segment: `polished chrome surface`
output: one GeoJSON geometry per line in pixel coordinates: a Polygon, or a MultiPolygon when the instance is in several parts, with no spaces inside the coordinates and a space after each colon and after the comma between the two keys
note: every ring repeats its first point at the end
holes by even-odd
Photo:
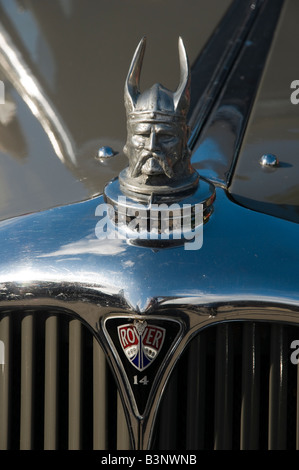
{"type": "MultiPolygon", "coordinates": [[[[142,313],[152,309],[153,298],[160,304],[164,296],[201,304],[201,298],[205,305],[209,299],[217,302],[239,298],[250,301],[256,299],[280,300],[289,303],[296,299],[295,262],[290,265],[287,261],[290,252],[294,261],[297,251],[297,226],[291,223],[251,211],[234,204],[228,199],[224,191],[218,188],[212,217],[204,230],[204,241],[202,249],[189,253],[182,248],[153,252],[144,248],[137,249],[123,240],[98,240],[94,234],[98,220],[95,214],[97,206],[103,202],[102,196],[80,203],[1,222],[1,243],[3,253],[0,273],[2,282],[15,284],[25,283],[18,296],[30,295],[30,285],[33,290],[39,289],[39,283],[60,283],[79,283],[84,291],[87,285],[101,286],[101,292],[114,297],[118,293],[121,300],[134,311],[142,313]],[[144,266],[151,270],[151,282],[147,284],[144,266]],[[180,276],[169,277],[166,273],[176,273],[175,265],[180,265],[180,276]],[[229,277],[227,267],[238,276],[234,280],[229,277]],[[270,247],[268,240],[271,233],[276,234],[270,247]],[[281,253],[280,269],[274,269],[281,253]],[[167,279],[167,293],[165,283],[161,285],[161,279],[167,279]],[[285,245],[286,235],[289,241],[285,245]]],[[[1,297],[7,301],[5,285],[1,284],[1,297]]],[[[52,292],[55,298],[58,292],[52,292]]],[[[12,291],[9,298],[14,298],[12,291]]]]}
{"type": "Polygon", "coordinates": [[[1,222],[0,238],[2,249],[2,261],[0,269],[0,302],[1,308],[47,306],[75,314],[90,327],[106,351],[116,375],[132,432],[133,447],[146,448],[150,444],[156,412],[165,384],[174,365],[189,341],[198,330],[211,324],[231,320],[275,320],[298,323],[299,305],[297,282],[298,248],[298,225],[249,210],[231,202],[224,190],[218,188],[212,216],[204,227],[202,248],[192,251],[184,250],[183,246],[166,249],[153,249],[140,246],[133,246],[125,239],[99,240],[95,235],[96,217],[95,212],[98,205],[104,201],[101,197],[84,202],[1,222]],[[159,373],[159,382],[151,395],[150,405],[141,420],[136,414],[133,400],[127,390],[127,380],[116,356],[112,357],[104,330],[104,323],[108,317],[121,315],[134,319],[149,319],[153,316],[177,319],[181,325],[181,334],[159,373]]]}
{"type": "Polygon", "coordinates": [[[216,194],[214,185],[201,178],[198,187],[187,193],[186,189],[181,193],[179,199],[177,192],[165,192],[158,194],[138,195],[138,199],[133,191],[130,196],[124,193],[117,178],[105,186],[104,199],[107,206],[99,206],[99,210],[96,215],[102,216],[104,211],[108,213],[103,217],[96,230],[96,235],[100,240],[114,238],[125,238],[128,243],[155,248],[171,247],[183,243],[186,249],[198,249],[202,242],[203,225],[207,223],[213,211],[213,204],[216,194]]]}

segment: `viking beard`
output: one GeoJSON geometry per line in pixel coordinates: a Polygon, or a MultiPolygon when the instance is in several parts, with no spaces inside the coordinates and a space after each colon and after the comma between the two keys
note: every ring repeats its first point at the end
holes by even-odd
{"type": "Polygon", "coordinates": [[[150,151],[145,150],[143,151],[142,151],[139,157],[137,162],[133,168],[131,172],[131,176],[133,177],[137,177],[142,174],[142,168],[145,163],[151,158],[153,158],[158,162],[162,169],[164,173],[168,178],[172,178],[174,173],[172,168],[168,163],[166,158],[165,155],[154,152],[150,152],[150,151]]]}

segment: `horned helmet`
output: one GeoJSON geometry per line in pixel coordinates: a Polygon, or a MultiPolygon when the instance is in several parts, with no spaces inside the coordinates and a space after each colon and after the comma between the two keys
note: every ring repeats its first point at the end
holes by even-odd
{"type": "Polygon", "coordinates": [[[186,119],[190,103],[190,72],[188,60],[183,42],[180,37],[178,44],[180,67],[180,81],[176,91],[172,92],[158,83],[142,93],[140,91],[140,77],[146,43],[145,36],[140,42],[134,54],[125,84],[124,95],[125,106],[127,115],[127,140],[124,151],[129,160],[128,176],[133,178],[144,177],[148,185],[151,181],[164,180],[183,178],[191,174],[190,155],[187,143],[189,132],[186,119]]]}

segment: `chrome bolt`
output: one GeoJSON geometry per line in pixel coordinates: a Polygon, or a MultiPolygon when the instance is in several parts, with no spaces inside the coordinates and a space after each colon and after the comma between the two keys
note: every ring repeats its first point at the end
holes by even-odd
{"type": "Polygon", "coordinates": [[[279,166],[279,162],[278,158],[275,155],[271,154],[265,154],[261,157],[260,161],[260,164],[264,167],[275,167],[279,166]]]}
{"type": "Polygon", "coordinates": [[[100,147],[97,153],[97,158],[101,160],[105,160],[105,159],[113,157],[115,154],[116,156],[116,152],[114,152],[112,148],[108,146],[104,146],[100,147]]]}

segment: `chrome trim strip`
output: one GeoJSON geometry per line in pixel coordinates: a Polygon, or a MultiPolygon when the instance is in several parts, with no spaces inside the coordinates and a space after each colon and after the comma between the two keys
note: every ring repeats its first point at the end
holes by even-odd
{"type": "Polygon", "coordinates": [[[247,36],[254,24],[260,12],[262,2],[259,0],[255,0],[251,2],[237,0],[233,2],[230,7],[203,50],[192,65],[191,73],[192,89],[189,124],[191,128],[191,134],[189,142],[190,148],[193,148],[197,138],[212,108],[228,77],[234,63],[238,58],[247,36]]]}
{"type": "Polygon", "coordinates": [[[234,4],[199,57],[198,62],[193,65],[192,83],[192,97],[195,103],[189,121],[192,130],[189,145],[193,152],[192,163],[200,175],[224,187],[229,185],[252,106],[254,101],[275,30],[285,0],[266,1],[257,1],[253,2],[238,2],[234,4]],[[210,70],[211,65],[208,58],[210,53],[213,57],[218,58],[219,68],[214,64],[214,76],[210,70]],[[193,84],[204,81],[206,88],[200,87],[200,95],[193,84]],[[224,58],[218,56],[219,51],[223,51],[225,43],[229,44],[224,52],[224,58]],[[205,73],[210,80],[206,83],[205,73]],[[244,18],[242,23],[239,18],[244,18]]]}

